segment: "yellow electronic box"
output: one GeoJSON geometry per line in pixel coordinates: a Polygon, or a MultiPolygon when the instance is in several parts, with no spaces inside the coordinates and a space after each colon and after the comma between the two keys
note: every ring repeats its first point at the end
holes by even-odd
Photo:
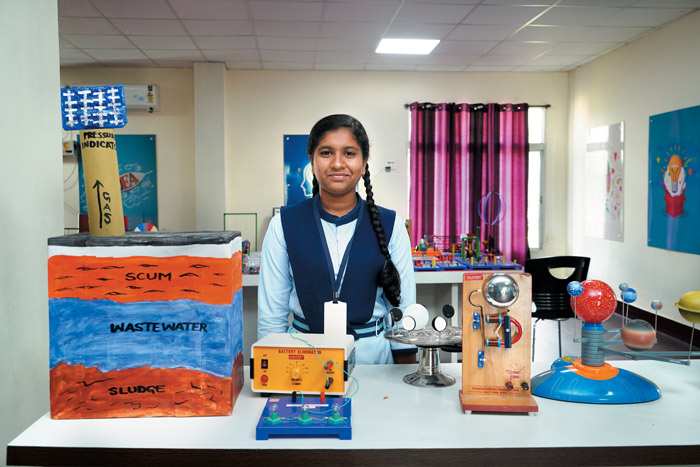
{"type": "Polygon", "coordinates": [[[328,395],[344,395],[348,389],[348,376],[355,367],[355,357],[354,338],[350,335],[301,334],[300,338],[314,346],[314,348],[286,333],[272,333],[253,344],[251,351],[250,374],[252,391],[264,393],[284,393],[301,392],[305,394],[319,394],[323,392],[328,395]]]}

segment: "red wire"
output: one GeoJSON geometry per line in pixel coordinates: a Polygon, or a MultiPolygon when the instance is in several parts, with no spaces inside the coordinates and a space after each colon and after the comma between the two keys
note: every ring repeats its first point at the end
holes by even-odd
{"type": "Polygon", "coordinates": [[[517,336],[512,338],[511,341],[511,345],[517,343],[520,339],[522,336],[523,332],[521,324],[514,318],[511,317],[510,322],[511,320],[511,324],[515,324],[516,328],[518,329],[517,336]]]}

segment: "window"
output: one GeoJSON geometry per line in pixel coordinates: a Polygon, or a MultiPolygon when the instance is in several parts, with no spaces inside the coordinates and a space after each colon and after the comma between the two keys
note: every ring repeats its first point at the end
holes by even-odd
{"type": "Polygon", "coordinates": [[[527,209],[528,231],[528,244],[531,249],[542,249],[542,209],[543,187],[543,166],[545,150],[545,107],[533,107],[528,108],[528,131],[529,145],[528,168],[528,204],[527,209]]]}

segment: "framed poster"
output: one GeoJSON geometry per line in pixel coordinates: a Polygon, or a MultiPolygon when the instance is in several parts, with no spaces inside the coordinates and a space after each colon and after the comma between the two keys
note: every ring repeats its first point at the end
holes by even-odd
{"type": "MultiPolygon", "coordinates": [[[[149,223],[158,226],[158,207],[156,167],[156,135],[115,135],[124,216],[127,217],[129,230],[133,230],[138,224],[149,223]]],[[[87,214],[87,204],[83,173],[82,159],[78,158],[79,174],[80,214],[87,214]]]]}
{"type": "Polygon", "coordinates": [[[623,174],[624,126],[622,122],[606,126],[599,127],[589,130],[587,140],[585,167],[585,235],[618,241],[623,241],[623,205],[624,183],[623,174]]]}
{"type": "Polygon", "coordinates": [[[700,179],[698,175],[698,162],[700,155],[700,106],[688,108],[651,116],[649,122],[649,145],[648,246],[689,253],[700,254],[700,236],[697,232],[700,228],[700,179]]]}
{"type": "Polygon", "coordinates": [[[285,186],[285,205],[291,205],[312,197],[312,183],[313,177],[311,171],[311,166],[307,152],[308,135],[283,135],[284,147],[284,164],[285,186]]]}

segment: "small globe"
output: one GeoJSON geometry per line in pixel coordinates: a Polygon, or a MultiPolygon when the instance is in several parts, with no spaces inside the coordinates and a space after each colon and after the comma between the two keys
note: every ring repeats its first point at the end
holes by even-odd
{"type": "Polygon", "coordinates": [[[632,288],[628,288],[628,289],[624,291],[621,295],[622,296],[622,300],[626,303],[632,303],[636,301],[637,297],[637,291],[632,288]]]}
{"type": "Polygon", "coordinates": [[[570,298],[571,305],[577,316],[585,322],[594,324],[601,323],[609,318],[615,311],[617,305],[617,301],[615,293],[611,287],[604,282],[597,280],[587,280],[582,282],[583,292],[580,296],[570,298]]]}
{"type": "Polygon", "coordinates": [[[581,283],[577,281],[570,281],[567,286],[567,290],[570,295],[575,297],[580,295],[583,291],[583,287],[581,283]]]}
{"type": "Polygon", "coordinates": [[[626,323],[621,332],[621,338],[626,347],[634,351],[641,351],[650,349],[655,344],[656,338],[656,333],[653,327],[647,322],[643,320],[636,319],[626,323]]]}

